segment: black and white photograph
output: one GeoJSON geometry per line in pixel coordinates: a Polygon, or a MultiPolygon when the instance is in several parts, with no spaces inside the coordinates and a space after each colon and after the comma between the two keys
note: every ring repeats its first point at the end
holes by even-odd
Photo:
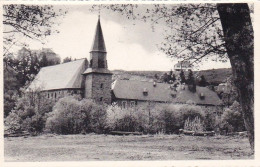
{"type": "Polygon", "coordinates": [[[154,161],[197,160],[197,164],[211,160],[237,160],[256,161],[255,117],[254,64],[256,59],[254,45],[254,36],[256,17],[256,1],[240,2],[209,2],[150,1],[105,2],[97,1],[77,3],[73,2],[53,3],[41,1],[12,2],[4,1],[2,5],[2,66],[2,118],[3,162],[58,162],[71,161],[76,162],[131,161],[135,162],[146,161],[154,161]]]}

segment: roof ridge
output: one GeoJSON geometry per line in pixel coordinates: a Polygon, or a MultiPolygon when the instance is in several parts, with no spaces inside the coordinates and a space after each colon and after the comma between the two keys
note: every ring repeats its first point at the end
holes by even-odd
{"type": "Polygon", "coordinates": [[[41,67],[41,69],[46,68],[48,68],[62,65],[71,63],[81,60],[85,59],[86,60],[88,59],[86,58],[80,58],[82,59],[77,59],[69,62],[57,64],[43,67],[41,67]]]}

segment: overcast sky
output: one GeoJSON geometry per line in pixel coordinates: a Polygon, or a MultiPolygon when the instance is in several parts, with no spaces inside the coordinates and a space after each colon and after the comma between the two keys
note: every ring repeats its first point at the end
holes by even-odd
{"type": "MultiPolygon", "coordinates": [[[[163,39],[162,33],[164,25],[157,25],[155,31],[152,31],[150,24],[145,22],[128,20],[123,16],[111,11],[107,11],[101,10],[101,24],[107,50],[108,66],[111,70],[119,69],[126,70],[149,70],[168,71],[173,68],[174,64],[179,60],[173,60],[166,56],[163,52],[159,51],[156,45],[161,43],[163,39]]],[[[89,58],[89,53],[93,40],[98,17],[98,13],[89,11],[89,6],[86,5],[82,6],[75,5],[71,6],[61,6],[69,11],[64,18],[57,21],[61,23],[57,28],[61,32],[47,38],[48,42],[44,45],[38,42],[26,40],[30,43],[30,49],[52,48],[54,52],[58,54],[63,60],[65,57],[78,58],[89,58]]],[[[231,63],[211,62],[206,62],[199,66],[200,69],[225,68],[229,68],[231,63]]]]}

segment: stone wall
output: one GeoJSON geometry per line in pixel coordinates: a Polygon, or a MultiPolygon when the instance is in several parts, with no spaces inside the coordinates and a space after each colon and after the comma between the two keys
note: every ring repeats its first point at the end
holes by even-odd
{"type": "Polygon", "coordinates": [[[82,97],[84,96],[82,96],[83,94],[83,90],[81,89],[62,89],[58,90],[51,90],[43,92],[48,99],[52,99],[53,101],[57,101],[61,98],[72,95],[78,95],[82,97]]]}
{"type": "Polygon", "coordinates": [[[112,75],[108,74],[95,73],[91,73],[91,74],[86,75],[85,88],[85,93],[84,97],[93,99],[97,102],[111,104],[111,89],[112,79],[112,75]]]}

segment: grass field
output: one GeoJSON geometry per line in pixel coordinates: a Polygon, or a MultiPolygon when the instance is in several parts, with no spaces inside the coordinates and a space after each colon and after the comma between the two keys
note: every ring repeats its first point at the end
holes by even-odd
{"type": "Polygon", "coordinates": [[[72,161],[105,160],[177,160],[214,159],[253,159],[253,155],[251,153],[249,143],[247,138],[238,136],[234,137],[223,136],[205,137],[170,135],[157,135],[151,136],[147,135],[139,136],[120,136],[104,135],[89,134],[85,135],[44,135],[26,138],[20,137],[4,138],[4,147],[5,161],[72,161]]]}

